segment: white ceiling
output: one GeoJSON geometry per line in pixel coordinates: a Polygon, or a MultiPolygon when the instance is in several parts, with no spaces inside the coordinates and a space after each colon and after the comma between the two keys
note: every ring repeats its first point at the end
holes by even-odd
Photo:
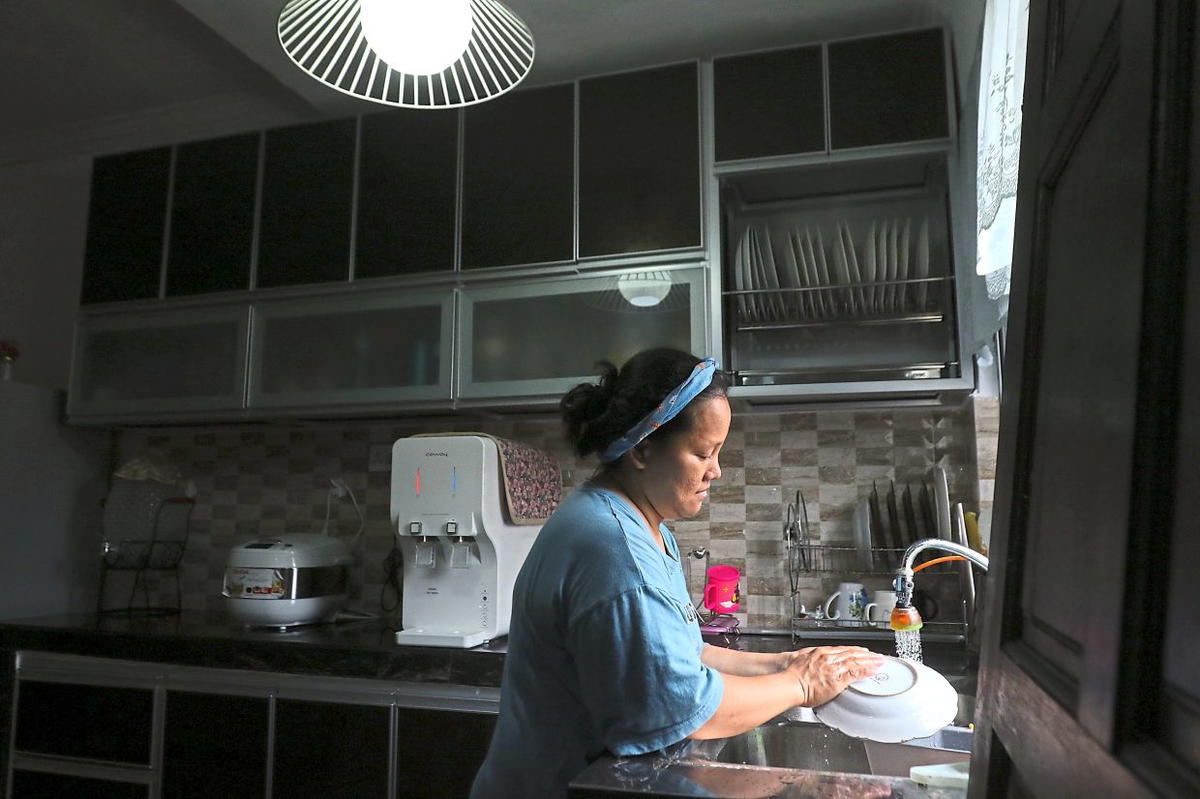
{"type": "MultiPolygon", "coordinates": [[[[329,116],[352,115],[375,106],[343,96],[308,78],[285,58],[276,39],[275,20],[285,0],[1,0],[0,5],[0,76],[0,102],[4,121],[0,126],[0,164],[36,160],[63,155],[89,155],[329,116]]],[[[984,0],[509,0],[508,5],[526,21],[536,37],[536,60],[526,85],[536,85],[627,68],[884,30],[939,23],[972,31],[984,0]]]]}

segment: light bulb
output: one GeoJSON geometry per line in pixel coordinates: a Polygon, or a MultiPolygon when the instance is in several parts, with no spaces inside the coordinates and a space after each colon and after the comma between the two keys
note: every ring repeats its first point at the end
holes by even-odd
{"type": "Polygon", "coordinates": [[[618,280],[618,290],[624,299],[636,307],[652,307],[658,305],[670,292],[672,282],[668,274],[660,272],[623,275],[618,280]]]}
{"type": "Polygon", "coordinates": [[[372,49],[383,62],[393,69],[407,74],[424,75],[441,73],[461,57],[471,39],[472,21],[470,0],[360,0],[360,19],[364,36],[372,49]]]}

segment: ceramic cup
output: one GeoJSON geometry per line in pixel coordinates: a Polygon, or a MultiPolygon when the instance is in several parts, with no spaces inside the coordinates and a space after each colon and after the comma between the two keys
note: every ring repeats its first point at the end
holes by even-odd
{"type": "Polygon", "coordinates": [[[861,624],[865,618],[864,611],[867,603],[866,594],[862,584],[854,582],[844,582],[839,584],[838,590],[827,598],[822,607],[825,617],[845,624],[854,625],[861,624]],[[836,606],[832,607],[836,601],[836,606]]]}
{"type": "Polygon", "coordinates": [[[888,627],[891,611],[896,607],[896,592],[891,590],[876,590],[872,596],[872,601],[864,607],[864,619],[876,626],[888,627]]]}

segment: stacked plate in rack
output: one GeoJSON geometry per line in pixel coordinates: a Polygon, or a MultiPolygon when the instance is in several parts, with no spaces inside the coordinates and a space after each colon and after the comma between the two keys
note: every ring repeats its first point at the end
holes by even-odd
{"type": "Polygon", "coordinates": [[[912,219],[872,219],[865,232],[860,253],[848,222],[839,220],[828,242],[820,225],[794,226],[784,232],[778,251],[767,223],[748,224],[742,232],[734,256],[734,279],[738,317],[743,325],[765,325],[884,317],[923,311],[928,306],[929,282],[906,282],[930,277],[929,219],[922,219],[914,235],[912,219]]]}

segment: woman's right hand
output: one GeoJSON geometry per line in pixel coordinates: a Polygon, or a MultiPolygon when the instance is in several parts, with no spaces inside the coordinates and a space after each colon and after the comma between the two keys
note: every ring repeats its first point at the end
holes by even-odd
{"type": "Polygon", "coordinates": [[[830,701],[851,683],[875,674],[884,662],[881,656],[862,647],[852,646],[826,646],[806,648],[785,654],[783,671],[796,680],[800,698],[798,705],[806,707],[815,707],[830,701]]]}

